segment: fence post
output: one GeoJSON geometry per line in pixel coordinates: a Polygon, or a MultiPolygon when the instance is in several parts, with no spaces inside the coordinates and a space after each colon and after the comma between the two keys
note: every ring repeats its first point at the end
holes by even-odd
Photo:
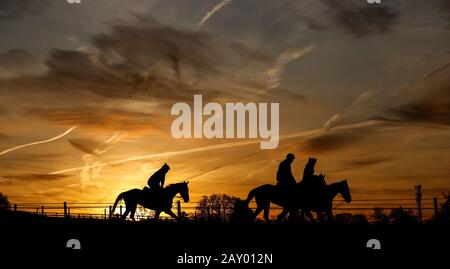
{"type": "Polygon", "coordinates": [[[18,211],[17,210],[17,204],[14,204],[13,207],[14,212],[18,211]]]}
{"type": "Polygon", "coordinates": [[[438,201],[437,197],[434,197],[433,200],[434,204],[435,218],[437,222],[439,219],[439,214],[438,205],[438,201]]]}
{"type": "Polygon", "coordinates": [[[67,218],[67,202],[64,202],[64,218],[67,218]]]}
{"type": "Polygon", "coordinates": [[[112,207],[110,204],[109,209],[109,219],[113,218],[112,217],[112,207]]]}
{"type": "Polygon", "coordinates": [[[106,221],[106,208],[104,208],[104,218],[106,221]]]}
{"type": "Polygon", "coordinates": [[[121,212],[123,212],[122,209],[122,205],[120,205],[120,216],[121,218],[123,213],[121,212]]]}
{"type": "Polygon", "coordinates": [[[45,215],[44,210],[44,206],[41,206],[41,215],[44,216],[45,215]]]}
{"type": "Polygon", "coordinates": [[[177,212],[178,220],[181,220],[181,203],[179,199],[177,202],[177,212]]]}
{"type": "Polygon", "coordinates": [[[416,200],[418,208],[418,211],[419,223],[422,224],[422,194],[421,189],[422,191],[422,186],[420,184],[415,186],[416,192],[416,200]]]}

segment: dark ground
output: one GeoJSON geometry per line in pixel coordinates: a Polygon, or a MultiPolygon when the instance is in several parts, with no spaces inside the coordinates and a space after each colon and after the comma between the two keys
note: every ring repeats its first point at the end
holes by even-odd
{"type": "MultiPolygon", "coordinates": [[[[134,261],[153,262],[163,262],[167,265],[177,265],[177,257],[186,253],[193,255],[213,255],[221,260],[221,254],[242,253],[255,253],[272,254],[273,260],[271,267],[278,269],[280,265],[293,264],[300,264],[304,261],[319,256],[323,258],[315,261],[322,263],[332,262],[334,258],[362,258],[372,261],[385,257],[398,257],[405,254],[413,258],[415,253],[422,259],[436,259],[436,257],[447,259],[450,239],[450,226],[434,224],[422,225],[352,225],[250,224],[243,225],[235,224],[203,224],[164,222],[159,223],[143,222],[136,223],[115,221],[80,219],[55,219],[28,215],[10,216],[0,215],[1,243],[0,252],[7,258],[9,253],[34,254],[42,253],[43,257],[58,255],[65,257],[104,259],[109,261],[132,255],[134,261]],[[66,241],[72,238],[78,239],[81,244],[81,250],[66,249],[66,241]],[[381,250],[366,249],[366,242],[373,238],[380,240],[381,250]]],[[[233,268],[229,263],[221,266],[233,268]]],[[[194,268],[205,268],[202,264],[194,268]]],[[[247,265],[250,269],[255,267],[247,265]]],[[[265,265],[255,265],[260,267],[265,265]]]]}

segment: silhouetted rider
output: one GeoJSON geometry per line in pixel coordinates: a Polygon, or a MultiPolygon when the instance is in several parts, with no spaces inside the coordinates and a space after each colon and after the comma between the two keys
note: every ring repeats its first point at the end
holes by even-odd
{"type": "Polygon", "coordinates": [[[277,185],[282,186],[290,186],[296,184],[296,181],[292,173],[291,169],[291,165],[295,157],[292,153],[288,153],[290,154],[287,154],[286,159],[281,162],[277,171],[276,177],[277,181],[277,185]]]}
{"type": "Polygon", "coordinates": [[[303,180],[308,181],[314,177],[314,169],[317,159],[313,158],[309,158],[309,159],[306,165],[305,166],[303,174],[303,180]]]}
{"type": "Polygon", "coordinates": [[[324,179],[325,176],[321,174],[319,176],[315,175],[315,173],[314,168],[317,161],[317,159],[313,158],[309,158],[307,163],[305,166],[303,174],[302,184],[307,186],[306,187],[313,190],[314,191],[319,191],[324,187],[326,186],[326,183],[324,179]]]}
{"type": "Polygon", "coordinates": [[[164,186],[165,181],[165,177],[167,173],[170,169],[170,168],[166,163],[149,178],[147,183],[150,188],[150,190],[158,190],[163,188],[164,186]]]}

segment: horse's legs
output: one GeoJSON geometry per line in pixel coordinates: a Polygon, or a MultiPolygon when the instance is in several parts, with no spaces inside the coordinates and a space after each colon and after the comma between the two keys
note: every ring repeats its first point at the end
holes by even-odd
{"type": "Polygon", "coordinates": [[[314,220],[313,216],[311,212],[312,211],[306,210],[308,211],[305,211],[306,216],[310,219],[311,222],[315,221],[314,220]]]}
{"type": "Polygon", "coordinates": [[[305,222],[305,213],[304,209],[301,209],[300,218],[300,222],[303,223],[305,222]]]}
{"type": "Polygon", "coordinates": [[[284,208],[283,207],[283,211],[277,216],[277,221],[279,222],[283,220],[289,211],[288,209],[284,208]]]}
{"type": "Polygon", "coordinates": [[[126,206],[126,210],[125,211],[121,216],[121,220],[125,220],[127,216],[130,212],[131,211],[130,207],[126,206]]]}
{"type": "Polygon", "coordinates": [[[327,220],[330,224],[331,223],[333,222],[333,217],[332,210],[328,210],[327,212],[326,210],[327,220]]]}
{"type": "Polygon", "coordinates": [[[322,225],[323,221],[323,212],[319,211],[317,213],[316,211],[317,214],[318,220],[322,225]]]}
{"type": "Polygon", "coordinates": [[[164,212],[169,215],[173,218],[177,220],[177,221],[181,221],[177,218],[179,217],[174,213],[173,212],[171,209],[167,209],[169,210],[165,210],[164,212]]]}
{"type": "Polygon", "coordinates": [[[255,218],[260,214],[263,209],[263,208],[258,206],[255,211],[253,215],[254,219],[255,218]]]}
{"type": "Polygon", "coordinates": [[[161,213],[161,211],[155,211],[154,220],[156,222],[158,220],[161,213]]]}
{"type": "Polygon", "coordinates": [[[294,221],[296,217],[297,211],[297,209],[292,209],[290,210],[289,211],[289,221],[294,221]]]}
{"type": "Polygon", "coordinates": [[[135,215],[136,207],[132,207],[134,208],[131,208],[130,213],[131,211],[130,217],[134,222],[135,220],[135,215]]]}
{"type": "Polygon", "coordinates": [[[265,223],[269,223],[270,219],[269,221],[269,216],[270,204],[268,204],[268,205],[264,207],[264,211],[263,215],[265,216],[263,216],[265,221],[267,222],[265,223]]]}

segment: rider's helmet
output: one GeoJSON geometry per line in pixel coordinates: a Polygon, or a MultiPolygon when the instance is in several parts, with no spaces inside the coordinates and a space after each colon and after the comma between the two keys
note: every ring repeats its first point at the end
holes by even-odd
{"type": "Polygon", "coordinates": [[[162,165],[163,170],[167,171],[171,169],[170,168],[168,164],[166,163],[164,163],[163,167],[162,165]]]}
{"type": "Polygon", "coordinates": [[[286,159],[290,160],[294,160],[295,158],[294,154],[290,153],[288,153],[286,157],[286,159]]]}

